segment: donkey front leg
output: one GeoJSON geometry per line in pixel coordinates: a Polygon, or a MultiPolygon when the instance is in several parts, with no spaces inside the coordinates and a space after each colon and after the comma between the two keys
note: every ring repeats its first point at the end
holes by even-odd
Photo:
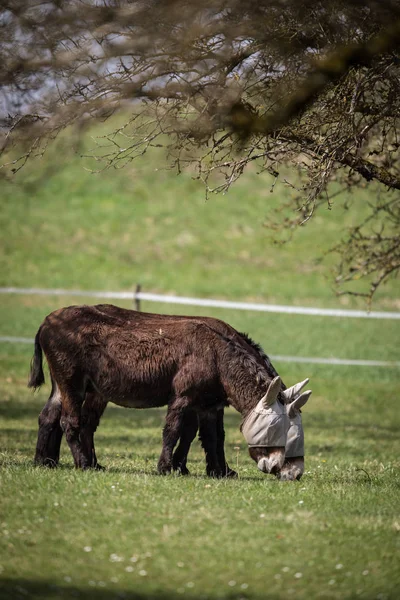
{"type": "Polygon", "coordinates": [[[59,389],[56,383],[52,379],[52,390],[49,399],[39,415],[39,428],[34,463],[37,465],[44,465],[49,467],[53,467],[57,466],[59,459],[61,442],[63,433],[60,425],[61,411],[61,397],[59,389]]]}
{"type": "Polygon", "coordinates": [[[165,475],[171,472],[173,465],[173,459],[172,461],[174,447],[177,443],[182,430],[185,409],[188,403],[188,399],[184,397],[174,400],[168,407],[166,418],[166,422],[163,431],[163,445],[161,454],[157,466],[159,474],[165,475]]]}
{"type": "Polygon", "coordinates": [[[223,477],[233,478],[237,476],[237,472],[230,468],[226,461],[224,447],[225,441],[224,418],[224,408],[217,410],[216,426],[217,430],[217,454],[219,465],[223,472],[223,477]]]}
{"type": "Polygon", "coordinates": [[[215,477],[223,477],[225,473],[225,456],[224,459],[224,468],[219,464],[217,449],[218,444],[217,433],[217,410],[213,410],[206,413],[199,413],[199,435],[203,449],[204,449],[206,458],[206,471],[208,476],[215,477]]]}

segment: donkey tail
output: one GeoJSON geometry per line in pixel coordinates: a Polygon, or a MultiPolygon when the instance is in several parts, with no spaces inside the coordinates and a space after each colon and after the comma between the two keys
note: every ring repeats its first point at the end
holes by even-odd
{"type": "Polygon", "coordinates": [[[31,361],[30,377],[28,383],[28,387],[36,389],[40,387],[45,381],[45,379],[42,364],[42,349],[39,340],[41,329],[40,327],[35,337],[34,346],[34,354],[31,361]]]}

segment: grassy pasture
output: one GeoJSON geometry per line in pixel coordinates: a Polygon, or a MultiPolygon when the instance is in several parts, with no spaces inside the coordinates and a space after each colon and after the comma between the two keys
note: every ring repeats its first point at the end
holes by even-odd
{"type": "MultiPolygon", "coordinates": [[[[306,472],[301,482],[282,484],[260,473],[249,457],[238,428],[240,417],[231,409],[226,413],[226,449],[229,463],[240,472],[238,481],[207,480],[202,449],[195,442],[189,458],[190,477],[158,477],[155,471],[161,440],[164,410],[136,411],[109,406],[97,434],[97,452],[106,472],[76,472],[64,442],[60,468],[52,471],[32,467],[38,414],[49,393],[47,383],[35,396],[25,387],[32,350],[31,345],[1,343],[0,352],[0,599],[99,598],[157,599],[181,597],[219,599],[358,598],[397,599],[400,586],[399,441],[400,419],[397,402],[400,390],[398,368],[371,368],[273,362],[288,384],[309,375],[314,393],[303,414],[307,451],[306,472]]],[[[27,170],[15,185],[2,183],[1,212],[1,285],[117,290],[132,289],[140,281],[145,291],[315,306],[363,307],[356,299],[334,297],[327,277],[331,258],[323,266],[314,260],[338,240],[344,228],[355,216],[338,202],[333,211],[322,211],[285,246],[273,245],[262,224],[289,191],[279,185],[271,196],[270,181],[252,172],[226,195],[205,202],[201,186],[185,174],[176,177],[167,171],[156,171],[158,158],[145,157],[124,171],[89,175],[73,157],[62,168],[50,170],[50,158],[27,170]]],[[[210,315],[222,318],[260,342],[269,354],[399,361],[400,322],[251,313],[143,303],[144,311],[210,315]]],[[[58,307],[92,299],[0,295],[0,335],[33,337],[44,315],[58,307]]],[[[374,310],[399,309],[399,281],[387,285],[377,294],[374,310]]],[[[369,194],[365,191],[354,197],[354,211],[362,211],[369,194]]]]}

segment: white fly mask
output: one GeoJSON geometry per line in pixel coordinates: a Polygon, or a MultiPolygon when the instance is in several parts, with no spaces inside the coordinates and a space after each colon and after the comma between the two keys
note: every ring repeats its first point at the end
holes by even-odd
{"type": "Polygon", "coordinates": [[[290,425],[287,437],[286,447],[285,458],[304,457],[304,432],[302,422],[301,414],[299,411],[290,421],[290,425]]]}
{"type": "Polygon", "coordinates": [[[286,447],[287,435],[289,427],[289,418],[287,412],[286,407],[276,400],[281,389],[281,380],[279,376],[272,380],[264,397],[260,400],[256,406],[246,417],[242,425],[241,430],[249,447],[286,447]]]}
{"type": "Polygon", "coordinates": [[[299,480],[304,472],[304,433],[300,409],[308,400],[311,394],[311,389],[300,394],[301,389],[308,383],[309,379],[307,379],[302,382],[282,392],[284,398],[286,403],[286,409],[290,424],[288,433],[286,446],[285,461],[278,475],[279,479],[283,481],[290,481],[299,480]]]}
{"type": "Polygon", "coordinates": [[[302,424],[302,419],[300,410],[306,403],[311,395],[312,391],[308,390],[300,394],[303,387],[309,382],[308,378],[303,381],[283,391],[282,394],[284,398],[286,411],[290,422],[289,430],[287,435],[286,450],[285,454],[287,458],[304,457],[304,432],[302,424]]]}

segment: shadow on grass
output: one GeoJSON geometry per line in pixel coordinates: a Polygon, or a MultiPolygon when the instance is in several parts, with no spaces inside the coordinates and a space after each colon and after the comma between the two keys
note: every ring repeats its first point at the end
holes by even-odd
{"type": "MultiPolygon", "coordinates": [[[[129,591],[116,587],[112,589],[102,588],[97,587],[83,588],[72,585],[64,586],[59,586],[49,581],[37,581],[25,579],[12,579],[0,578],[0,600],[24,600],[28,599],[41,600],[52,599],[73,600],[77,598],[85,600],[174,600],[179,594],[172,592],[159,592],[155,591],[143,592],[135,592],[129,591]]],[[[235,600],[241,598],[242,594],[229,593],[223,596],[227,600],[235,600]]],[[[205,596],[190,595],[191,600],[196,600],[205,596]]]]}
{"type": "Polygon", "coordinates": [[[344,428],[355,428],[362,429],[366,427],[371,427],[384,432],[398,431],[398,424],[392,420],[393,415],[390,409],[385,416],[385,412],[376,410],[375,416],[371,410],[357,411],[352,408],[349,410],[345,410],[341,407],[336,410],[321,410],[317,412],[307,413],[304,411],[305,415],[303,420],[306,422],[308,430],[310,427],[319,430],[335,430],[339,433],[344,428]]]}
{"type": "Polygon", "coordinates": [[[32,403],[16,401],[5,401],[3,400],[0,405],[0,418],[4,420],[31,420],[34,424],[36,428],[37,424],[37,420],[42,407],[39,408],[35,402],[32,403]]]}

